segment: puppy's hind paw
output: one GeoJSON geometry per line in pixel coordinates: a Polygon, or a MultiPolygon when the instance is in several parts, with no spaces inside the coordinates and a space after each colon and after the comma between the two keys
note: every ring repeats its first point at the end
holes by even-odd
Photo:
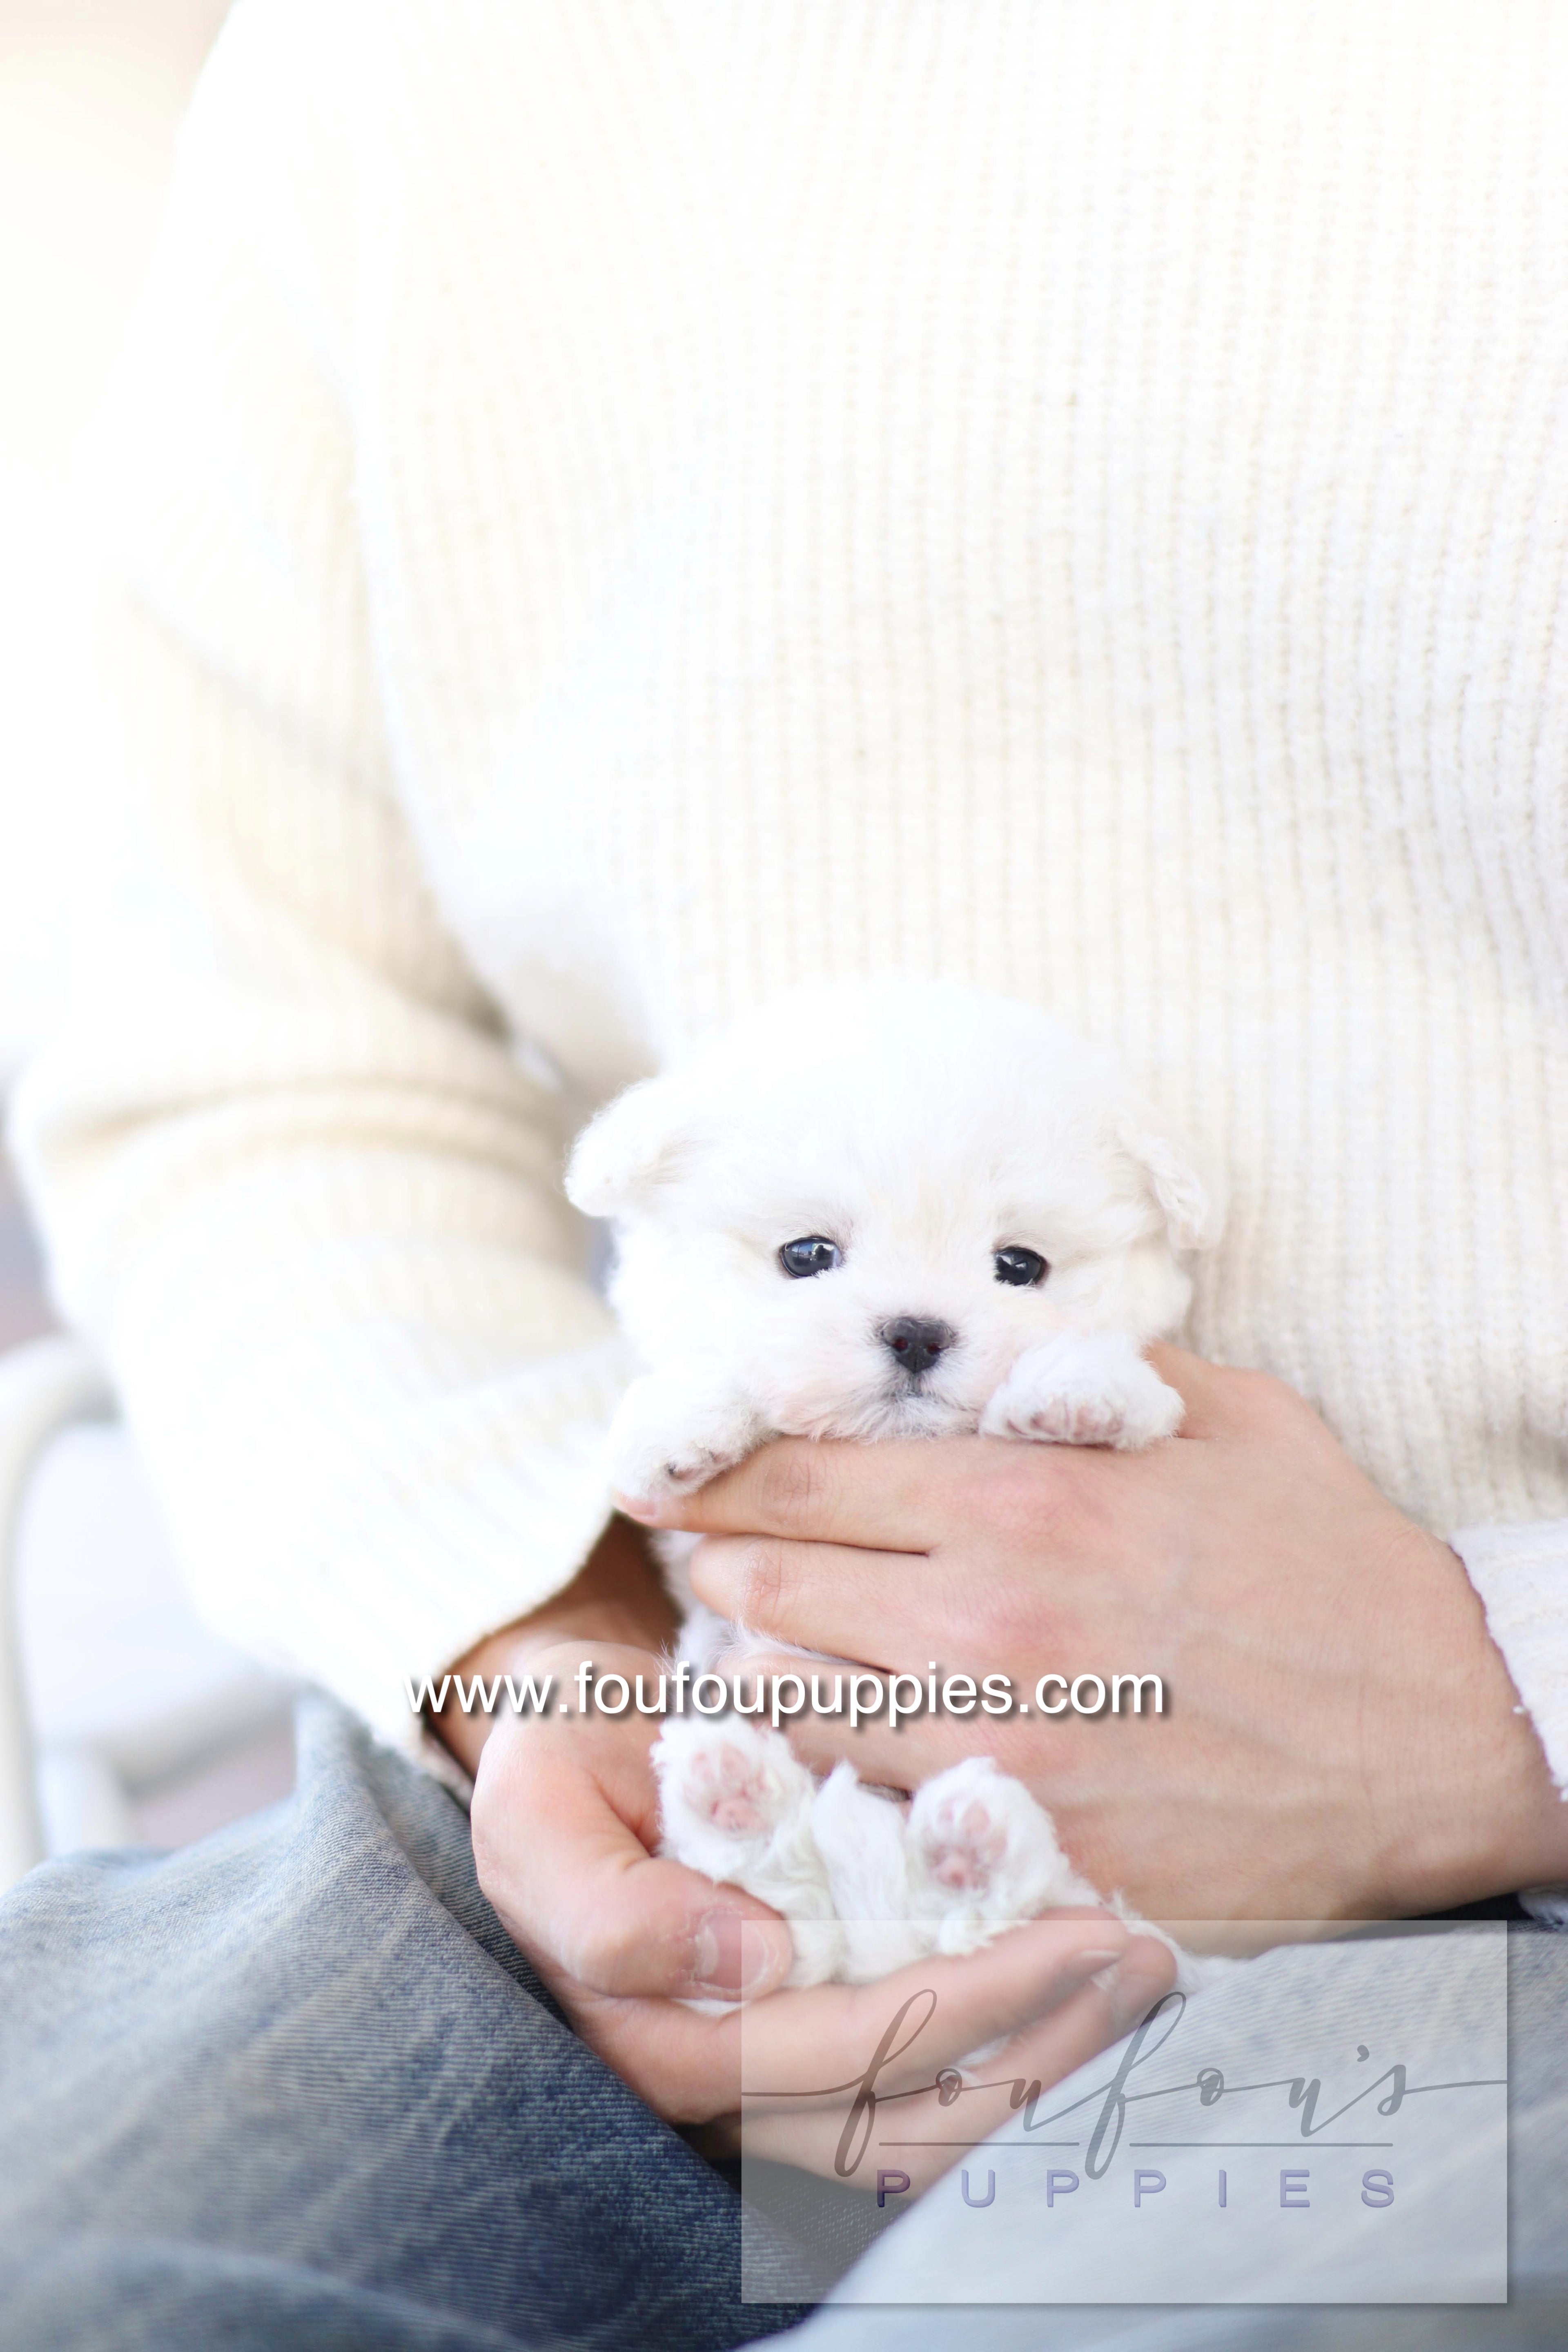
{"type": "Polygon", "coordinates": [[[979,1797],[949,1799],[931,1823],[922,1859],[931,1883],[952,1894],[984,1899],[989,1893],[993,1876],[1006,1850],[1006,1833],[979,1797]]]}
{"type": "Polygon", "coordinates": [[[742,1722],[685,1717],[667,1722],[652,1752],[660,1789],[666,1849],[676,1858],[720,1876],[712,1862],[732,1860],[736,1849],[764,1850],[810,1806],[816,1785],[782,1738],[742,1722]]]}
{"type": "Polygon", "coordinates": [[[1036,1916],[1047,1907],[1096,1901],[1092,1890],[1075,1874],[1061,1850],[1049,1818],[1021,1782],[999,1772],[989,1758],[971,1758],[927,1783],[917,1792],[907,1825],[912,1879],[923,1915],[945,1921],[942,1949],[970,1949],[986,1939],[985,1929],[1036,1916]]]}
{"type": "Polygon", "coordinates": [[[908,1841],[921,1880],[940,1904],[955,1903],[960,1908],[984,1907],[995,1875],[1008,1851],[1008,1826],[996,1800],[1002,1779],[989,1759],[980,1759],[936,1777],[917,1793],[908,1822],[908,1841]]]}
{"type": "Polygon", "coordinates": [[[773,1793],[764,1760],[743,1751],[737,1742],[727,1740],[712,1748],[698,1749],[688,1760],[682,1793],[689,1813],[728,1836],[752,1837],[771,1826],[773,1793]]]}

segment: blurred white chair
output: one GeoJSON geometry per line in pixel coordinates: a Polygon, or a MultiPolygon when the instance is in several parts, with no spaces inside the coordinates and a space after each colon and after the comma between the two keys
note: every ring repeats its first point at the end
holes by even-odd
{"type": "Polygon", "coordinates": [[[235,1649],[200,1622],[184,1590],[168,1539],[101,1371],[78,1341],[50,1338],[0,1357],[0,1886],[8,1884],[46,1854],[142,1840],[162,1797],[205,1770],[210,1784],[195,1808],[163,1805],[176,1842],[281,1793],[289,1777],[288,1719],[295,1685],[235,1649]],[[240,1759],[230,1787],[225,1785],[225,1759],[240,1759]]]}

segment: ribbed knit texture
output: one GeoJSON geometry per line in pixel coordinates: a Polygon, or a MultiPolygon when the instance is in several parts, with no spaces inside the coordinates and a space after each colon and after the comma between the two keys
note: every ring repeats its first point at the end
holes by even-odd
{"type": "MultiPolygon", "coordinates": [[[[624,1370],[556,1182],[563,1138],[590,1104],[683,1040],[792,981],[901,965],[1035,998],[1121,1051],[1138,1079],[1226,1159],[1236,1206],[1189,1329],[1205,1354],[1272,1368],[1309,1395],[1384,1490],[1435,1529],[1568,1520],[1568,1242],[1552,1180],[1568,1163],[1568,9],[1515,0],[240,0],[189,124],[169,232],[107,435],[122,492],[107,645],[124,759],[105,775],[124,935],[24,1090],[19,1138],[68,1308],[104,1346],[208,1609],[228,1630],[331,1683],[386,1731],[407,1728],[400,1685],[562,1585],[604,1517],[596,1444],[624,1370]]],[[[1532,1622],[1568,1674],[1568,1525],[1530,1539],[1551,1597],[1532,1622]]]]}

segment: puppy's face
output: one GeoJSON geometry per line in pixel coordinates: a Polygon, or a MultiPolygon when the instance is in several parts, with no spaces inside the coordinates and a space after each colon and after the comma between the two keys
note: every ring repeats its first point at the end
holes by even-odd
{"type": "Polygon", "coordinates": [[[616,1215],[620,1241],[614,1299],[628,1333],[651,1365],[694,1357],[723,1368],[773,1427],[786,1433],[872,1437],[973,1429],[987,1400],[1027,1347],[1063,1329],[1126,1328],[1143,1338],[1173,1327],[1190,1293],[1173,1244],[1197,1245],[1209,1205],[1191,1165],[1127,1098],[1109,1064],[1033,1009],[953,987],[886,984],[785,999],[670,1077],[635,1089],[603,1115],[579,1144],[568,1186],[580,1206],[616,1215]]]}

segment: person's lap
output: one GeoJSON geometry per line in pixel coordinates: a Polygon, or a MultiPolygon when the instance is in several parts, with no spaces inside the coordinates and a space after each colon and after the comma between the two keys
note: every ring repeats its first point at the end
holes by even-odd
{"type": "Polygon", "coordinates": [[[174,1856],[100,1855],[45,1866],[0,1904],[0,2298],[7,2346],[161,2347],[188,2341],[247,2347],[588,2345],[732,2347],[799,2315],[739,2304],[737,2191],[611,2074],[564,2023],[479,1892],[463,1811],[442,1787],[382,1750],[335,1707],[310,1701],[301,1711],[300,1787],[289,1803],[174,1856]]]}
{"type": "MultiPolygon", "coordinates": [[[[822,2311],[797,2336],[804,2352],[942,2352],[957,2335],[993,2352],[1451,2352],[1466,2347],[1558,2347],[1568,2340],[1568,1937],[1529,1925],[1479,1929],[1459,1914],[1460,1936],[1434,1922],[1326,1946],[1300,1945],[1268,1955],[1200,1997],[1180,2058],[1141,2079],[1182,2084],[1198,2059],[1230,2090],[1279,2095],[1250,2124],[1217,2124],[1216,2146],[1267,2151],[1215,2156],[1231,2169],[1231,2204],[1247,2223],[1183,2203],[1192,2270],[1281,2299],[1194,2305],[1074,2303],[1069,2296],[1111,2278],[1131,2296],[1145,2291],[1139,2223],[1124,2191],[1078,2210],[1056,2254],[1037,2195],[996,2210],[982,2236],[950,2176],[854,2267],[839,2289],[846,2304],[822,2311]],[[1378,2053],[1374,2090],[1391,2084],[1390,2056],[1426,2048],[1454,2063],[1414,2069],[1409,2086],[1451,2087],[1461,2103],[1429,2110],[1430,2130],[1401,2143],[1399,2190],[1406,2264],[1435,2296],[1467,2276],[1479,2290],[1507,2228],[1509,2303],[1313,2304],[1358,2276],[1377,2291],[1390,2283],[1377,2199],[1336,2202],[1331,2153],[1345,2064],[1363,2032],[1378,2053]],[[1317,2052],[1330,2066],[1311,2140],[1303,2113],[1295,2157],[1275,2135],[1298,2119],[1279,2105],[1303,2055],[1317,2052]],[[1272,2168],[1307,2163],[1292,2193],[1314,2213],[1311,2227],[1271,2231],[1255,2200],[1272,2191],[1272,2168]],[[951,2295],[970,2277],[995,2294],[1035,2281],[1063,2294],[1060,2305],[921,2303],[937,2281],[951,2295]],[[1505,1997],[1509,2085],[1505,2106],[1467,2106],[1461,2095],[1501,2047],[1505,1997]],[[1506,2217],[1495,2190],[1506,2181],[1506,2217]]],[[[1051,2090],[1051,2113],[1071,2116],[1086,2092],[1095,2114],[1115,2059],[1110,2053],[1051,2090]]],[[[1156,2168],[1173,2159],[1158,2153],[1130,2158],[1156,2168]]],[[[1204,2191],[1215,2204],[1215,2174],[1203,2173],[1204,2191]]],[[[992,2183],[1009,2177],[998,2150],[992,2183]]]]}
{"type": "MultiPolygon", "coordinates": [[[[462,1809],[435,1782],[378,1749],[334,1707],[312,1701],[302,1715],[300,1789],[291,1803],[174,1857],[96,1856],[45,1867],[0,1903],[0,2285],[10,2347],[306,2347],[740,2346],[787,2326],[799,2311],[740,2302],[738,2195],[574,2036],[479,1893],[462,1809]]],[[[1514,2147],[1515,2273],[1533,2298],[1507,2308],[1438,2312],[857,2309],[825,2313],[806,2326],[805,2343],[923,2346],[954,2331],[977,2343],[1173,2351],[1190,2343],[1351,2348],[1560,2341],[1567,2332],[1555,2184],[1568,2140],[1568,1940],[1530,1934],[1517,1952],[1514,2147]]],[[[908,2232],[942,2227],[917,2208],[883,2240],[874,2262],[892,2276],[908,2232]]],[[[871,2230],[860,2200],[844,2196],[840,2234],[847,2256],[871,2230]]]]}

